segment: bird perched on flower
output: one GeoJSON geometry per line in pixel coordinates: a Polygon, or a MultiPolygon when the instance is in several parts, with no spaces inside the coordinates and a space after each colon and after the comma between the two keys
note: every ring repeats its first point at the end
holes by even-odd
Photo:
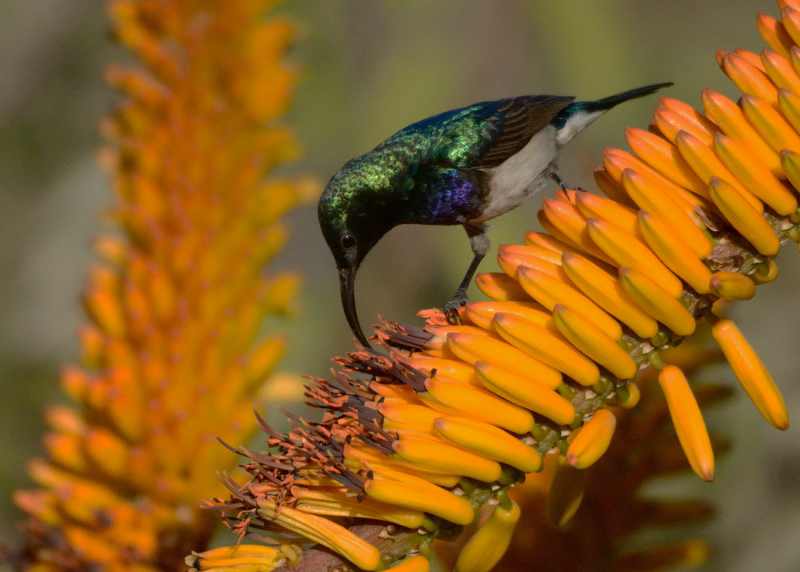
{"type": "Polygon", "coordinates": [[[401,224],[463,225],[469,238],[473,258],[455,294],[444,306],[450,320],[457,320],[457,309],[466,302],[466,291],[478,266],[488,249],[487,222],[515,208],[551,181],[561,184],[556,165],[559,150],[603,113],[623,102],[650,94],[672,83],[660,83],[633,89],[595,101],[574,101],[574,97],[545,95],[525,96],[482,102],[436,115],[405,127],[365,154],[349,161],[332,177],[320,199],[318,213],[321,229],[332,252],[339,272],[343,308],[351,330],[364,345],[369,345],[358,321],[355,300],[355,278],[359,266],[372,247],[391,229],[401,224]]]}

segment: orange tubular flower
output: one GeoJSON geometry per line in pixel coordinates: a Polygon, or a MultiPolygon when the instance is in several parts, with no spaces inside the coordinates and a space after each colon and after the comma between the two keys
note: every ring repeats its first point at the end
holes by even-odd
{"type": "MultiPolygon", "coordinates": [[[[669,405],[661,394],[654,370],[646,370],[638,382],[641,386],[641,401],[633,411],[617,411],[618,422],[613,441],[605,455],[588,471],[576,470],[560,462],[556,455],[548,455],[542,473],[528,475],[524,484],[510,491],[510,496],[521,506],[522,514],[509,550],[493,572],[528,572],[532,555],[545,562],[548,570],[555,572],[617,570],[647,572],[663,571],[677,567],[687,569],[701,565],[709,558],[710,548],[702,539],[681,536],[680,529],[707,521],[715,514],[712,505],[700,499],[670,497],[663,499],[646,490],[651,481],[686,470],[681,447],[670,433],[669,405]],[[675,527],[669,544],[650,545],[642,540],[643,529],[661,529],[675,527]],[[629,544],[631,535],[637,540],[629,544]]],[[[707,341],[696,340],[664,353],[664,360],[670,363],[665,369],[679,368],[694,376],[697,369],[721,360],[720,352],[709,350],[707,341]]],[[[705,410],[730,398],[734,392],[726,385],[705,384],[695,386],[696,400],[705,410]]],[[[455,557],[447,542],[439,542],[438,548],[445,561],[451,562],[455,557]]],[[[728,445],[715,435],[711,440],[718,451],[723,453],[728,445]]]]}
{"type": "MultiPolygon", "coordinates": [[[[298,155],[298,148],[290,130],[271,126],[287,107],[297,73],[283,61],[294,34],[291,24],[275,17],[265,18],[271,1],[233,0],[222,2],[113,0],[108,6],[117,37],[141,63],[133,68],[111,67],[107,78],[124,95],[119,107],[102,125],[111,144],[102,157],[112,173],[117,202],[113,215],[117,231],[96,241],[100,262],[91,270],[83,301],[90,321],[81,331],[82,364],[63,370],[62,385],[75,405],[51,409],[47,416],[51,430],[45,438],[47,459],[33,461],[30,472],[39,489],[16,493],[17,504],[30,515],[22,568],[33,571],[179,571],[188,548],[203,549],[215,522],[198,504],[221,489],[215,472],[232,467],[230,456],[216,441],[217,437],[239,444],[258,427],[249,411],[283,351],[283,341],[275,335],[261,336],[258,328],[265,315],[286,313],[298,282],[293,275],[262,276],[263,267],[284,243],[286,232],[279,219],[311,190],[307,183],[263,177],[274,167],[298,155]]],[[[208,563],[252,563],[251,570],[272,570],[271,561],[286,561],[275,549],[243,548],[229,557],[200,555],[200,569],[208,563]]]]}
{"type": "MultiPolygon", "coordinates": [[[[423,329],[385,322],[377,327],[375,339],[385,354],[357,351],[338,361],[340,369],[332,380],[315,380],[306,390],[308,404],[325,410],[321,422],[301,421],[286,435],[269,432],[270,455],[242,451],[251,479],[242,486],[231,482],[231,499],[216,501],[230,525],[243,535],[251,525],[287,533],[279,518],[262,511],[265,503],[304,512],[293,487],[298,481],[345,488],[347,495],[426,514],[422,527],[405,534],[386,534],[382,527],[362,531],[370,545],[357,548],[344,534],[324,545],[352,563],[370,562],[377,547],[384,566],[420,550],[441,532],[460,526],[486,526],[466,548],[506,545],[516,520],[508,491],[549,457],[561,465],[551,512],[560,524],[573,516],[582,496],[576,470],[599,464],[613,443],[618,418],[632,419],[648,404],[650,389],[638,384],[643,372],[656,370],[677,435],[670,448],[647,447],[669,456],[663,464],[675,467],[674,451],[683,450],[690,466],[702,479],[711,480],[714,470],[712,442],[699,409],[704,394],[695,396],[682,370],[662,355],[710,321],[714,337],[749,397],[771,425],[784,430],[790,425],[780,389],[734,323],[720,317],[725,301],[751,299],[757,286],[778,277],[774,258],[783,242],[800,242],[800,216],[797,206],[800,161],[795,144],[800,136],[800,96],[792,95],[793,71],[781,59],[800,51],[778,21],[762,23],[761,30],[773,50],[760,61],[742,50],[719,55],[722,68],[746,96],[739,105],[713,92],[703,93],[704,115],[686,103],[665,97],[655,113],[653,132],[628,131],[633,152],[608,148],[597,179],[608,200],[579,189],[560,190],[546,200],[538,218],[547,232],[529,232],[525,244],[501,246],[497,257],[502,273],[479,275],[477,285],[490,300],[466,304],[459,325],[448,325],[440,311],[425,311],[423,329]]],[[[702,551],[691,543],[655,553],[629,554],[620,570],[650,570],[659,563],[696,563],[702,551]]],[[[480,562],[456,559],[460,572],[484,570],[480,562]]],[[[313,533],[295,526],[288,540],[317,539],[313,533]]],[[[798,18],[787,5],[783,11],[790,30],[798,18]]]]}

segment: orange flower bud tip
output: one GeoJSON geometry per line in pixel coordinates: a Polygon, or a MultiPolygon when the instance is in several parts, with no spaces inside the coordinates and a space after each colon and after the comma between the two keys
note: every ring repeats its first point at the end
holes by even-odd
{"type": "Polygon", "coordinates": [[[782,23],[773,17],[764,13],[759,13],[757,20],[757,27],[760,34],[766,43],[774,50],[784,56],[788,57],[789,51],[793,45],[792,39],[787,32],[782,23]]]}
{"type": "Polygon", "coordinates": [[[730,52],[723,60],[723,70],[739,89],[745,93],[765,99],[772,105],[777,105],[777,89],[767,76],[756,67],[748,63],[745,59],[738,55],[730,52]]]}
{"type": "Polygon", "coordinates": [[[763,62],[759,54],[744,49],[738,48],[733,52],[737,55],[745,59],[748,63],[757,68],[764,73],[765,70],[763,62]]]}
{"type": "Polygon", "coordinates": [[[485,302],[469,302],[466,307],[466,312],[471,322],[487,330],[491,330],[493,326],[492,322],[494,318],[498,313],[502,313],[516,316],[537,325],[546,326],[550,321],[550,314],[537,304],[521,302],[510,302],[489,301],[485,302]]]}
{"type": "Polygon", "coordinates": [[[676,298],[681,295],[683,288],[681,281],[670,271],[642,241],[604,221],[592,219],[589,223],[589,234],[593,241],[611,258],[615,261],[615,265],[619,267],[629,266],[635,268],[649,276],[666,290],[672,296],[676,298]]]}
{"type": "Polygon", "coordinates": [[[495,482],[501,477],[502,469],[498,463],[478,455],[451,445],[435,437],[422,434],[401,434],[401,438],[393,443],[393,448],[396,454],[402,459],[420,467],[424,470],[438,472],[446,474],[460,474],[481,481],[489,483],[495,482]]]}
{"type": "Polygon", "coordinates": [[[567,250],[571,249],[567,244],[545,233],[531,231],[525,234],[525,243],[532,244],[549,249],[560,254],[567,250]]]}
{"type": "Polygon", "coordinates": [[[520,251],[520,249],[506,251],[498,254],[498,264],[505,273],[512,277],[516,277],[519,268],[532,268],[559,280],[566,282],[566,277],[560,267],[560,255],[553,255],[558,256],[559,261],[558,265],[546,261],[541,258],[520,251]]]}
{"type": "Polygon", "coordinates": [[[712,334],[719,345],[740,383],[764,418],[778,429],[784,430],[789,427],[789,419],[783,396],[763,362],[740,331],[734,322],[728,319],[722,319],[712,326],[712,334]]]}
{"type": "Polygon", "coordinates": [[[430,568],[429,562],[427,558],[421,555],[416,555],[404,559],[401,561],[387,568],[387,572],[429,572],[430,568]]]}
{"type": "Polygon", "coordinates": [[[733,139],[718,132],[715,138],[714,148],[722,161],[738,179],[743,184],[754,194],[775,210],[778,214],[785,215],[791,214],[797,209],[798,203],[793,194],[765,167],[757,161],[753,160],[751,150],[733,139]]]}
{"type": "Polygon", "coordinates": [[[780,245],[779,239],[770,225],[757,210],[753,209],[742,193],[727,182],[714,177],[710,184],[710,191],[713,202],[720,210],[725,218],[762,254],[769,256],[773,256],[778,252],[780,245]]]}
{"type": "Polygon", "coordinates": [[[591,419],[578,430],[569,445],[566,454],[566,459],[569,464],[579,469],[584,469],[592,465],[605,453],[609,446],[616,426],[616,419],[613,413],[607,409],[601,409],[593,414],[591,419]]]}
{"type": "Polygon", "coordinates": [[[578,196],[577,203],[577,209],[587,218],[594,218],[606,220],[633,234],[636,234],[636,216],[632,209],[630,209],[612,200],[603,198],[589,193],[582,193],[578,196]]]}
{"type": "Polygon", "coordinates": [[[575,417],[575,410],[573,405],[554,391],[552,387],[540,383],[538,379],[519,375],[487,363],[477,362],[476,369],[486,387],[491,391],[525,408],[540,414],[560,424],[568,425],[572,423],[575,417]]]}
{"type": "Polygon", "coordinates": [[[558,280],[536,269],[523,267],[517,272],[520,283],[531,296],[548,309],[552,309],[555,305],[561,303],[579,311],[614,339],[618,341],[622,336],[622,329],[620,325],[615,319],[576,289],[568,282],[558,280]]]}
{"type": "Polygon", "coordinates": [[[427,356],[417,353],[408,358],[408,363],[416,369],[421,370],[429,374],[435,371],[437,375],[441,374],[454,379],[465,382],[474,384],[478,383],[476,375],[473,368],[461,361],[427,356]]]}
{"type": "Polygon", "coordinates": [[[369,497],[390,504],[427,512],[459,525],[468,525],[474,520],[475,514],[470,502],[466,499],[420,479],[412,478],[402,482],[376,475],[373,479],[368,480],[364,486],[366,492],[369,497]]]}
{"type": "Polygon", "coordinates": [[[712,303],[711,310],[712,315],[718,318],[726,318],[730,313],[734,304],[733,301],[720,298],[712,303]]]}
{"type": "Polygon", "coordinates": [[[582,292],[605,310],[625,324],[641,337],[650,338],[658,332],[657,322],[640,310],[627,296],[614,276],[588,259],[575,253],[567,252],[562,257],[564,269],[570,279],[582,292]]]}
{"type": "Polygon", "coordinates": [[[471,336],[467,334],[451,334],[448,338],[448,346],[454,354],[464,361],[472,365],[479,361],[490,363],[507,370],[516,372],[521,375],[530,376],[549,387],[557,387],[561,382],[561,375],[555,370],[507,343],[494,338],[471,336]]]}
{"type": "Polygon", "coordinates": [[[438,350],[444,347],[450,334],[465,334],[483,336],[491,335],[481,328],[469,325],[449,325],[447,326],[442,326],[430,327],[426,329],[434,336],[427,343],[426,349],[431,349],[438,350]]]}
{"type": "Polygon", "coordinates": [[[713,481],[714,471],[714,456],[709,436],[699,406],[684,374],[679,368],[673,365],[667,365],[659,373],[658,380],[666,399],[669,410],[681,445],[693,470],[705,481],[713,481]]]}
{"type": "Polygon", "coordinates": [[[680,336],[688,336],[695,332],[696,324],[695,319],[678,300],[671,296],[648,276],[636,270],[625,268],[619,270],[621,284],[637,305],[641,307],[646,313],[666,326],[680,336]]]}
{"type": "Polygon", "coordinates": [[[438,375],[426,381],[427,394],[421,394],[424,400],[429,395],[434,401],[429,404],[435,408],[439,404],[443,406],[446,413],[452,413],[485,421],[505,428],[516,433],[523,434],[529,431],[533,424],[533,417],[530,412],[482,388],[447,379],[438,375]]]}
{"type": "MultiPolygon", "coordinates": [[[[787,33],[792,39],[794,44],[800,44],[800,9],[799,11],[800,5],[796,4],[793,5],[789,2],[782,1],[778,2],[782,5],[782,23],[787,33]]],[[[792,46],[789,50],[791,54],[796,48],[796,46],[792,46]]]]}
{"type": "Polygon", "coordinates": [[[620,347],[614,339],[607,335],[604,331],[575,311],[559,304],[554,309],[554,322],[560,333],[584,354],[606,368],[621,379],[630,379],[636,374],[637,368],[636,364],[627,352],[620,347]]]}
{"type": "Polygon", "coordinates": [[[526,444],[516,437],[490,424],[464,418],[452,417],[444,417],[436,420],[435,425],[436,432],[455,444],[481,456],[508,464],[526,473],[538,471],[541,467],[542,459],[539,452],[526,444]]]}
{"type": "MultiPolygon", "coordinates": [[[[558,335],[550,325],[550,321],[545,325],[534,324],[511,314],[497,313],[494,320],[495,329],[501,337],[514,346],[551,367],[569,376],[583,385],[590,386],[595,384],[599,377],[599,371],[593,363],[578,352],[565,340],[558,335]]],[[[545,385],[549,386],[556,382],[555,377],[545,385]]]]}
{"type": "Polygon", "coordinates": [[[709,292],[710,287],[711,273],[705,265],[685,243],[681,241],[667,222],[644,211],[640,211],[638,219],[640,231],[646,242],[668,268],[683,279],[698,293],[705,294],[709,292]]]}
{"type": "Polygon", "coordinates": [[[476,285],[482,293],[493,300],[502,301],[531,301],[530,297],[515,280],[503,273],[480,273],[476,278],[476,285]]]}
{"type": "Polygon", "coordinates": [[[527,257],[537,258],[543,261],[557,266],[561,264],[561,251],[555,251],[549,247],[545,246],[540,246],[536,244],[505,244],[498,247],[498,252],[509,255],[517,255],[527,257]]]}
{"type": "Polygon", "coordinates": [[[712,275],[711,282],[711,291],[721,298],[729,300],[748,300],[754,297],[756,290],[755,283],[746,275],[736,272],[718,272],[712,275]]]}

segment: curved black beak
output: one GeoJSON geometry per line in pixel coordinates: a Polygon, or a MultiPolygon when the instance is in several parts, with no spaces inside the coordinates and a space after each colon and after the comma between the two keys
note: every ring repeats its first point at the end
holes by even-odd
{"type": "Polygon", "coordinates": [[[360,342],[367,348],[372,349],[360,326],[357,313],[355,299],[355,286],[356,268],[351,268],[348,267],[339,269],[341,299],[343,310],[349,325],[353,333],[360,342]]]}

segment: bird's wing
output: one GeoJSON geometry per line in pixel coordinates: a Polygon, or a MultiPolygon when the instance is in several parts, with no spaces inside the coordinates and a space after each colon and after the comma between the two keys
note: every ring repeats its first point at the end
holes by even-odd
{"type": "Polygon", "coordinates": [[[535,134],[544,128],[566,107],[573,101],[573,96],[522,96],[493,102],[494,109],[488,108],[484,118],[483,141],[477,150],[477,155],[472,157],[469,167],[487,169],[496,167],[521,150],[535,134]]]}

